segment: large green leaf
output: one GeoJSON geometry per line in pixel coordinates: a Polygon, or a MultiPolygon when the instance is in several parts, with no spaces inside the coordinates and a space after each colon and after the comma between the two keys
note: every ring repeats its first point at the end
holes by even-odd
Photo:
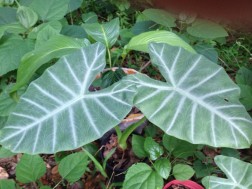
{"type": "Polygon", "coordinates": [[[10,71],[15,69],[18,68],[20,61],[24,54],[25,54],[30,51],[34,48],[34,42],[28,39],[23,39],[19,36],[12,36],[10,37],[3,37],[0,41],[0,76],[5,74],[10,71]]]}
{"type": "Polygon", "coordinates": [[[117,39],[119,36],[120,31],[119,20],[120,19],[116,18],[107,23],[101,24],[97,23],[85,24],[83,26],[88,35],[90,35],[93,39],[106,45],[107,48],[109,48],[113,45],[114,45],[117,40],[117,39]]]}
{"type": "Polygon", "coordinates": [[[123,189],[153,189],[162,188],[163,186],[163,180],[161,176],[156,172],[148,165],[144,163],[139,163],[130,167],[128,171],[127,172],[125,180],[123,183],[123,189]]]}
{"type": "Polygon", "coordinates": [[[136,36],[132,38],[125,48],[127,50],[135,50],[139,51],[148,52],[148,44],[151,42],[162,43],[166,43],[173,46],[177,46],[182,47],[187,50],[191,52],[195,52],[195,51],[191,46],[178,36],[175,33],[167,31],[149,31],[151,32],[146,32],[136,36]]]}
{"type": "Polygon", "coordinates": [[[87,167],[88,161],[88,156],[83,152],[79,152],[77,153],[76,153],[69,155],[60,161],[58,169],[61,176],[69,182],[72,183],[80,179],[80,178],[84,173],[87,167]]]}
{"type": "Polygon", "coordinates": [[[72,38],[64,36],[55,36],[53,37],[52,37],[45,43],[38,48],[33,51],[30,52],[23,57],[19,67],[18,69],[17,78],[17,82],[15,86],[13,87],[13,91],[17,90],[28,83],[35,72],[38,68],[49,61],[54,58],[58,58],[62,56],[73,52],[82,47],[86,46],[85,42],[82,40],[72,38]]]}
{"type": "Polygon", "coordinates": [[[105,52],[106,48],[101,44],[95,44],[79,50],[73,54],[63,57],[53,66],[46,70],[40,78],[30,84],[26,92],[21,98],[13,113],[10,115],[5,127],[0,132],[0,139],[3,146],[15,152],[21,152],[34,154],[37,153],[54,153],[58,151],[71,150],[79,147],[101,137],[106,132],[118,124],[127,115],[130,110],[135,92],[129,84],[124,84],[124,82],[116,83],[110,87],[96,92],[89,92],[89,87],[99,72],[103,70],[105,66],[105,52]]]}
{"type": "Polygon", "coordinates": [[[17,9],[9,7],[0,7],[0,26],[2,25],[9,24],[15,22],[17,22],[16,13],[17,9]]]}
{"type": "Polygon", "coordinates": [[[228,36],[228,34],[224,28],[222,26],[210,21],[204,20],[200,20],[200,19],[198,20],[192,24],[193,25],[187,28],[187,32],[191,35],[196,37],[210,39],[214,39],[228,36]]]}
{"type": "Polygon", "coordinates": [[[216,156],[215,158],[215,162],[222,171],[226,174],[227,178],[228,179],[215,177],[216,176],[205,177],[202,182],[203,184],[206,188],[217,189],[251,189],[252,187],[252,164],[247,163],[237,159],[231,157],[221,156],[216,156]]]}
{"type": "Polygon", "coordinates": [[[171,14],[164,10],[158,9],[147,9],[143,11],[143,13],[148,19],[157,23],[164,26],[169,27],[173,27],[177,25],[175,23],[176,19],[171,14]]]}
{"type": "Polygon", "coordinates": [[[17,165],[16,170],[16,174],[17,180],[23,183],[28,183],[36,181],[38,179],[43,176],[46,172],[46,166],[42,158],[38,155],[32,155],[24,154],[21,158],[17,165]]]}
{"type": "Polygon", "coordinates": [[[45,21],[59,20],[63,18],[68,11],[69,5],[68,5],[70,0],[34,0],[36,1],[32,1],[29,5],[34,11],[38,13],[39,17],[40,20],[45,21]]]}
{"type": "Polygon", "coordinates": [[[152,43],[150,46],[150,54],[153,64],[158,67],[166,82],[156,81],[143,74],[137,74],[130,76],[129,80],[137,84],[138,88],[138,92],[134,100],[136,107],[142,111],[149,121],[158,126],[168,134],[195,144],[205,144],[217,147],[246,148],[250,147],[252,140],[252,121],[245,109],[238,100],[240,91],[238,87],[233,82],[226,73],[223,68],[211,62],[203,56],[190,53],[182,48],[174,47],[164,44],[158,44],[152,43]]]}

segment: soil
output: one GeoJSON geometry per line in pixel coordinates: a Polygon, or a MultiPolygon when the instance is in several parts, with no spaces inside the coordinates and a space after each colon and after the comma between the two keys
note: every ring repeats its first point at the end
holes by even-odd
{"type": "Polygon", "coordinates": [[[188,187],[184,186],[180,184],[175,184],[171,185],[168,189],[191,189],[188,187]]]}
{"type": "Polygon", "coordinates": [[[130,167],[133,164],[140,161],[134,154],[132,148],[131,142],[128,141],[131,141],[131,137],[130,136],[127,142],[128,147],[126,150],[122,150],[122,149],[118,147],[118,139],[116,135],[114,134],[112,134],[109,139],[107,143],[104,146],[103,156],[106,157],[112,149],[116,148],[116,150],[114,154],[109,158],[108,163],[111,166],[115,169],[126,169],[130,167]]]}

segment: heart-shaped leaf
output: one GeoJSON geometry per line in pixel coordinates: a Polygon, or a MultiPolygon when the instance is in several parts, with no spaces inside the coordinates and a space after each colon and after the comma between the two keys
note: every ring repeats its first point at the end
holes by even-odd
{"type": "Polygon", "coordinates": [[[82,49],[70,55],[62,57],[55,65],[46,70],[40,78],[30,84],[26,92],[21,98],[13,113],[10,115],[5,127],[0,132],[0,136],[1,144],[7,148],[15,152],[23,152],[32,154],[41,153],[53,153],[60,151],[75,149],[81,146],[99,138],[106,132],[118,124],[128,114],[131,109],[135,91],[132,89],[131,85],[119,82],[103,90],[95,92],[89,92],[89,87],[99,72],[103,70],[105,66],[105,47],[101,44],[95,44],[82,49]]]}
{"type": "Polygon", "coordinates": [[[32,2],[28,5],[39,15],[39,19],[43,21],[47,21],[58,20],[62,19],[67,12],[68,12],[69,4],[70,0],[53,0],[55,1],[47,0],[37,0],[35,1],[30,1],[32,2]]]}
{"type": "Polygon", "coordinates": [[[21,59],[24,55],[25,54],[30,51],[34,48],[34,42],[31,40],[27,39],[23,39],[19,36],[9,36],[11,37],[4,36],[0,41],[0,76],[6,74],[6,73],[15,69],[18,68],[19,64],[21,59]],[[17,49],[19,50],[14,50],[17,49]]]}
{"type": "Polygon", "coordinates": [[[130,80],[137,84],[138,92],[135,98],[135,105],[142,111],[149,121],[158,126],[168,134],[195,144],[205,144],[217,147],[246,148],[250,147],[252,139],[252,129],[251,125],[252,121],[245,109],[238,100],[240,91],[238,87],[233,82],[226,73],[223,68],[211,62],[202,56],[188,52],[181,48],[170,46],[166,44],[158,44],[152,43],[150,46],[150,54],[153,64],[158,67],[166,82],[157,81],[152,79],[147,76],[140,74],[132,75],[130,80]]]}
{"type": "Polygon", "coordinates": [[[23,183],[28,183],[36,181],[38,179],[43,176],[46,172],[46,166],[42,158],[38,155],[32,155],[24,154],[21,158],[17,165],[16,170],[16,172],[17,180],[23,183]]]}
{"type": "Polygon", "coordinates": [[[194,174],[195,172],[191,166],[182,164],[176,164],[173,168],[173,173],[174,177],[178,180],[187,180],[191,178],[194,174]]]}
{"type": "Polygon", "coordinates": [[[223,178],[219,178],[214,176],[206,177],[202,180],[203,185],[207,188],[216,189],[228,189],[232,188],[239,189],[248,189],[252,188],[252,184],[251,180],[252,176],[252,164],[247,163],[232,157],[220,156],[216,156],[215,158],[215,162],[222,171],[226,174],[227,178],[227,179],[223,178]]]}
{"type": "Polygon", "coordinates": [[[153,189],[162,188],[163,186],[163,180],[161,176],[156,172],[148,165],[144,163],[139,163],[130,167],[126,175],[125,181],[123,183],[123,189],[153,189]]]}
{"type": "Polygon", "coordinates": [[[87,167],[88,161],[88,156],[83,152],[79,152],[77,153],[76,153],[69,155],[60,161],[58,169],[61,176],[69,182],[72,183],[80,179],[80,178],[84,173],[87,167]]]}
{"type": "Polygon", "coordinates": [[[143,13],[148,19],[157,23],[164,26],[168,27],[172,27],[176,26],[175,22],[176,20],[173,15],[172,15],[166,11],[159,9],[147,9],[143,11],[143,13]]]}
{"type": "Polygon", "coordinates": [[[200,19],[196,21],[191,26],[187,28],[187,32],[191,35],[196,37],[208,39],[214,39],[228,36],[228,34],[224,28],[222,26],[210,21],[204,20],[200,20],[200,19]]]}

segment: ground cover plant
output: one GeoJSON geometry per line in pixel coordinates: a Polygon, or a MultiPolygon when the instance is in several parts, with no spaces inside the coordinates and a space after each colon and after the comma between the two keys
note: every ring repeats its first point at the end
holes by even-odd
{"type": "Polygon", "coordinates": [[[196,15],[174,14],[151,7],[151,1],[142,2],[144,7],[134,7],[130,1],[63,0],[59,1],[30,0],[10,1],[1,0],[0,5],[0,108],[0,160],[1,173],[0,188],[121,188],[125,189],[132,188],[162,188],[171,179],[184,180],[191,179],[208,188],[228,188],[232,185],[238,188],[251,188],[251,163],[252,121],[251,117],[252,101],[251,46],[247,36],[228,40],[233,32],[212,21],[200,19],[196,15]],[[112,169],[112,175],[108,171],[108,165],[118,153],[121,153],[119,164],[129,158],[132,164],[118,175],[123,175],[123,180],[117,181],[113,178],[116,165],[112,169]],[[97,155],[105,148],[99,142],[104,134],[114,129],[116,134],[111,149],[102,158],[97,155]],[[142,114],[138,120],[121,132],[120,125],[125,118],[135,111],[142,114]],[[135,72],[127,75],[122,67],[136,68],[135,72]],[[146,123],[137,135],[132,134],[142,123],[146,123]],[[130,154],[125,159],[126,149],[130,154]]]}

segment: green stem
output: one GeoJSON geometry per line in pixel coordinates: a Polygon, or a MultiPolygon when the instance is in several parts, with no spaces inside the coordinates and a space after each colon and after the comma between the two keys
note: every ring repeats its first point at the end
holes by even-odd
{"type": "Polygon", "coordinates": [[[19,97],[16,90],[14,93],[10,93],[10,97],[17,103],[19,102],[19,97]]]}
{"type": "Polygon", "coordinates": [[[127,141],[128,137],[132,134],[132,132],[146,121],[146,118],[145,117],[143,118],[137,122],[131,125],[127,128],[126,128],[122,134],[122,135],[119,139],[119,147],[123,149],[123,150],[127,149],[127,141]]]}
{"type": "Polygon", "coordinates": [[[113,128],[115,129],[117,136],[117,137],[119,141],[122,135],[122,131],[121,131],[119,126],[118,125],[113,128]]]}
{"type": "Polygon", "coordinates": [[[56,189],[59,184],[63,181],[63,179],[59,181],[53,188],[54,189],[56,189]]]}
{"type": "Polygon", "coordinates": [[[107,45],[107,49],[109,61],[110,68],[112,68],[112,66],[111,53],[109,47],[107,45]]]}
{"type": "Polygon", "coordinates": [[[19,8],[21,6],[17,0],[15,0],[15,2],[18,6],[19,8]]]}

